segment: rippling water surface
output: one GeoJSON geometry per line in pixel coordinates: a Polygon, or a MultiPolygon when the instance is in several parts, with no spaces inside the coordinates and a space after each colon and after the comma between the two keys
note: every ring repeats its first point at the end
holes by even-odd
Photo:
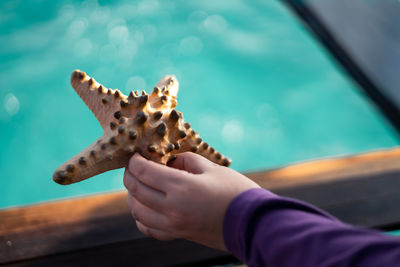
{"type": "Polygon", "coordinates": [[[0,207],[29,204],[47,200],[121,189],[123,170],[116,170],[70,186],[59,186],[51,180],[54,169],[88,145],[103,132],[97,121],[69,84],[70,73],[77,67],[108,87],[117,88],[126,93],[132,89],[150,89],[165,74],[175,74],[180,82],[178,109],[206,141],[233,159],[232,168],[241,171],[264,169],[313,158],[355,153],[400,144],[392,130],[366,99],[358,93],[356,86],[337,68],[326,53],[280,2],[257,0],[247,3],[241,0],[163,1],[152,0],[140,1],[25,1],[19,0],[0,3],[0,192],[0,207]]]}

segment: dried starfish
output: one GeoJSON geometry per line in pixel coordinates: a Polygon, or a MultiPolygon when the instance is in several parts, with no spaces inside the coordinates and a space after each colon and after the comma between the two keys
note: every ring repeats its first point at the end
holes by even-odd
{"type": "Polygon", "coordinates": [[[128,97],[117,90],[108,89],[81,71],[76,70],[72,73],[71,80],[72,86],[86,104],[92,111],[100,123],[104,131],[103,135],[88,147],[58,168],[53,175],[53,181],[64,185],[77,182],[107,171],[125,167],[133,154],[137,152],[146,158],[162,164],[174,159],[176,154],[189,151],[199,154],[220,165],[229,166],[231,161],[206,143],[202,141],[198,133],[193,130],[188,122],[184,122],[182,113],[175,110],[177,104],[176,100],[179,86],[177,79],[173,76],[167,76],[160,80],[148,96],[144,90],[140,97],[138,92],[131,91],[128,97]]]}

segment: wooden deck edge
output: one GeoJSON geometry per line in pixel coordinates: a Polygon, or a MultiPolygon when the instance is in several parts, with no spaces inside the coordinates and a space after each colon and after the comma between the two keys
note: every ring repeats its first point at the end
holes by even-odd
{"type": "MultiPolygon", "coordinates": [[[[28,207],[16,208],[0,211],[0,263],[31,264],[36,262],[42,265],[48,260],[49,264],[75,264],[79,253],[87,253],[91,255],[101,248],[107,250],[104,254],[117,252],[111,248],[110,244],[123,247],[122,251],[129,251],[128,246],[139,247],[149,241],[137,230],[125,203],[126,193],[124,191],[40,204],[28,207]]],[[[378,151],[353,156],[307,162],[264,172],[249,173],[245,174],[263,187],[280,194],[305,200],[320,207],[347,222],[370,227],[400,223],[400,209],[396,203],[400,203],[400,198],[397,190],[400,186],[400,148],[395,148],[390,150],[378,151]]],[[[160,266],[182,264],[193,264],[210,260],[217,261],[228,256],[224,253],[206,248],[196,244],[187,245],[188,249],[179,240],[171,242],[155,242],[145,251],[138,253],[132,252],[124,255],[146,265],[146,258],[150,266],[160,266]],[[162,251],[162,262],[158,265],[150,251],[162,251]]]]}
{"type": "Polygon", "coordinates": [[[274,189],[309,184],[324,183],[332,181],[345,180],[351,177],[362,177],[368,175],[400,170],[400,148],[397,147],[392,149],[380,150],[355,155],[315,160],[294,164],[281,168],[257,172],[247,173],[246,175],[264,188],[269,188],[274,189]]]}

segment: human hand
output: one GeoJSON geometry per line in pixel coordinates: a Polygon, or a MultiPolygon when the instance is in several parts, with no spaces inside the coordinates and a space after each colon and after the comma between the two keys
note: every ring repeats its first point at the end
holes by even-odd
{"type": "Polygon", "coordinates": [[[248,189],[260,187],[255,183],[239,173],[231,169],[217,165],[197,154],[187,152],[177,155],[176,159],[166,166],[147,160],[137,153],[131,158],[124,175],[124,184],[128,191],[127,202],[139,230],[147,235],[160,240],[168,240],[176,238],[184,238],[217,249],[226,250],[223,237],[223,220],[228,206],[235,196],[248,189]]]}

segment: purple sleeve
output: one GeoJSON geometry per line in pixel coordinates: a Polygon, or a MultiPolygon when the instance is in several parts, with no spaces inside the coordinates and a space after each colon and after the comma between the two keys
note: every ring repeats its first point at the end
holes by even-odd
{"type": "Polygon", "coordinates": [[[227,249],[235,256],[250,266],[281,266],[286,267],[299,266],[400,266],[400,239],[382,234],[371,230],[358,228],[345,224],[328,214],[308,204],[292,199],[278,196],[264,189],[251,189],[240,194],[231,203],[224,218],[224,238],[227,249]]]}

